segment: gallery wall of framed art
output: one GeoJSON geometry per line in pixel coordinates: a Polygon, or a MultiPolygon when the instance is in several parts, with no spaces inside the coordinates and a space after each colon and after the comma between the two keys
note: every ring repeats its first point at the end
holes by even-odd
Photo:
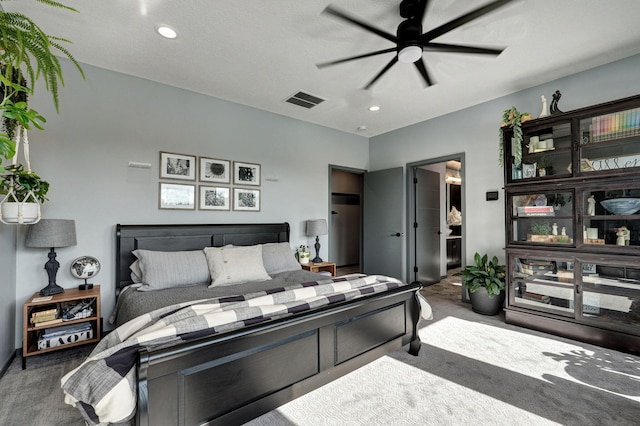
{"type": "Polygon", "coordinates": [[[261,190],[256,188],[261,185],[261,164],[207,157],[160,151],[159,190],[158,203],[159,209],[182,210],[227,211],[238,211],[259,212],[261,208],[261,190]],[[180,182],[165,182],[164,180],[192,181],[194,183],[180,182]]]}

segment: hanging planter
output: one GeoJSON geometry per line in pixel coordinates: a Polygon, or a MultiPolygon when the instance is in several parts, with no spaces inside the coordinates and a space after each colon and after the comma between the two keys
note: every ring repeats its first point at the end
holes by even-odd
{"type": "Polygon", "coordinates": [[[5,174],[0,177],[0,193],[6,194],[0,203],[0,222],[15,224],[31,224],[36,223],[40,220],[41,214],[40,204],[47,201],[46,195],[49,189],[49,183],[43,180],[30,169],[28,137],[25,129],[19,126],[17,130],[16,145],[16,151],[12,165],[5,168],[5,174]],[[24,155],[27,168],[17,162],[19,151],[20,141],[24,147],[24,155]]]}
{"type": "Polygon", "coordinates": [[[512,154],[514,158],[513,163],[516,167],[520,165],[522,161],[522,146],[523,136],[521,127],[521,123],[532,119],[534,118],[528,112],[520,113],[514,105],[503,112],[501,127],[499,130],[499,158],[498,160],[501,167],[504,167],[504,154],[503,127],[510,127],[513,129],[512,144],[512,154]]]}

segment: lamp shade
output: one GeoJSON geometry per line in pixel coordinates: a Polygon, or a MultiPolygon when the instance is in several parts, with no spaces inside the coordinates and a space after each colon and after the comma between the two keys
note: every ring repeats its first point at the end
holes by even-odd
{"type": "Polygon", "coordinates": [[[27,232],[25,245],[28,247],[41,248],[54,248],[74,246],[77,244],[74,220],[56,219],[43,219],[38,222],[30,226],[27,232]]]}
{"type": "Polygon", "coordinates": [[[316,219],[314,220],[308,220],[306,223],[306,236],[314,236],[325,235],[328,233],[327,222],[325,219],[316,219]]]}

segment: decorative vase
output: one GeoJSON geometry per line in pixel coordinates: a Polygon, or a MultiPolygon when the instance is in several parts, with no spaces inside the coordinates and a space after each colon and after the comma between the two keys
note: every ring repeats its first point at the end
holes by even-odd
{"type": "Polygon", "coordinates": [[[505,290],[501,291],[499,295],[490,297],[485,287],[480,287],[477,291],[469,293],[470,300],[472,305],[472,310],[477,313],[484,315],[497,315],[502,310],[505,298],[505,290]]]}

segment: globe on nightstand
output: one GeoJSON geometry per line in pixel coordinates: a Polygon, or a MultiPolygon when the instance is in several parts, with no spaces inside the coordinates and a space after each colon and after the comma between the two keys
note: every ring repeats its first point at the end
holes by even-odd
{"type": "Polygon", "coordinates": [[[70,270],[72,275],[76,278],[80,279],[84,279],[85,283],[79,286],[80,290],[87,290],[93,288],[93,284],[87,282],[88,279],[93,277],[99,273],[100,269],[100,262],[96,258],[89,256],[82,256],[72,261],[70,270]]]}

